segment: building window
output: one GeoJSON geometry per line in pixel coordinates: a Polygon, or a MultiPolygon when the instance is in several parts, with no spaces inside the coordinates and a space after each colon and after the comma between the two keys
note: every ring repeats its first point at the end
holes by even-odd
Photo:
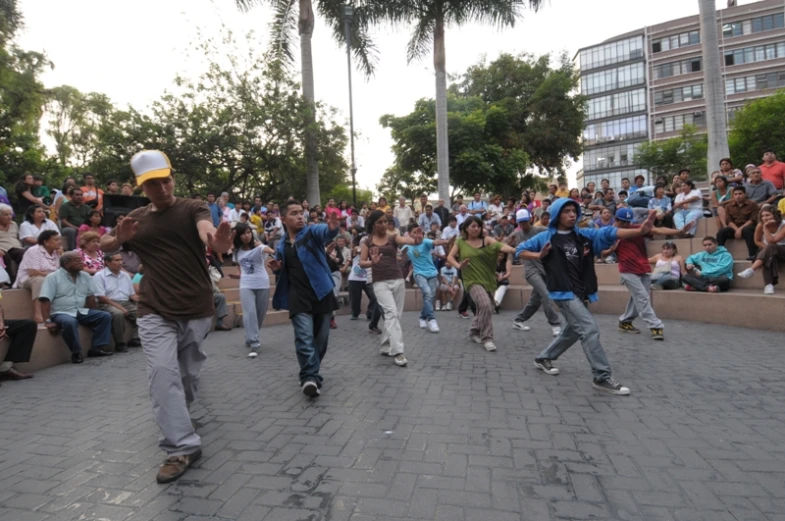
{"type": "Polygon", "coordinates": [[[691,31],[658,39],[652,41],[652,53],[658,53],[664,51],[700,44],[700,37],[698,31],[691,31]]]}
{"type": "Polygon", "coordinates": [[[589,121],[602,118],[621,115],[633,112],[642,111],[646,109],[646,97],[644,88],[635,90],[612,94],[590,99],[587,102],[587,118],[589,121]]]}
{"type": "Polygon", "coordinates": [[[590,124],[585,127],[583,134],[583,140],[585,145],[590,146],[603,143],[609,143],[637,138],[644,138],[647,136],[646,119],[645,115],[632,117],[590,124]]]}
{"type": "Polygon", "coordinates": [[[644,66],[642,62],[629,65],[623,66],[612,69],[586,75],[581,78],[581,90],[582,94],[595,94],[611,90],[615,90],[645,83],[644,66]]]}
{"type": "Polygon", "coordinates": [[[634,158],[638,151],[639,143],[612,146],[586,151],[584,154],[584,171],[591,171],[609,168],[617,168],[627,166],[631,166],[634,158]]]}
{"type": "Polygon", "coordinates": [[[762,45],[726,51],[724,57],[726,67],[727,66],[739,65],[747,63],[752,63],[770,60],[785,57],[785,42],[781,42],[773,44],[762,45]]]}
{"type": "Polygon", "coordinates": [[[655,134],[679,131],[683,129],[685,125],[693,125],[699,127],[705,127],[706,123],[704,113],[703,111],[696,111],[696,112],[671,116],[667,116],[655,119],[655,134]]]}
{"type": "Polygon", "coordinates": [[[785,87],[785,71],[774,72],[730,79],[726,79],[726,95],[748,92],[785,87]]]}
{"type": "Polygon", "coordinates": [[[684,87],[659,91],[654,92],[654,105],[664,105],[703,98],[703,93],[702,84],[697,84],[684,87]]]}
{"type": "Polygon", "coordinates": [[[667,63],[655,66],[653,69],[654,79],[659,79],[702,71],[702,58],[693,58],[686,60],[667,63]]]}
{"type": "Polygon", "coordinates": [[[722,29],[724,38],[731,38],[753,33],[762,32],[785,27],[785,13],[778,13],[776,14],[759,17],[748,20],[723,24],[722,29]]]}
{"type": "Polygon", "coordinates": [[[602,45],[589,49],[585,49],[580,52],[580,67],[584,71],[611,64],[624,62],[629,60],[643,58],[643,36],[636,36],[630,38],[602,45]]]}

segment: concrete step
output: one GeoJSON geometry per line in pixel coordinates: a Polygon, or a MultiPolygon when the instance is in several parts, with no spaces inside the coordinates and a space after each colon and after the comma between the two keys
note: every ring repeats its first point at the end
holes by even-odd
{"type": "MultiPolygon", "coordinates": [[[[733,272],[734,275],[731,287],[743,289],[760,289],[761,291],[764,286],[763,278],[761,270],[756,271],[753,277],[749,279],[743,279],[737,276],[737,274],[747,268],[751,267],[752,262],[748,261],[735,261],[733,272]]],[[[614,285],[620,285],[620,275],[618,269],[618,264],[595,264],[595,270],[597,274],[599,284],[611,286],[614,285]]],[[[780,276],[785,279],[785,265],[780,268],[780,276]]]]}

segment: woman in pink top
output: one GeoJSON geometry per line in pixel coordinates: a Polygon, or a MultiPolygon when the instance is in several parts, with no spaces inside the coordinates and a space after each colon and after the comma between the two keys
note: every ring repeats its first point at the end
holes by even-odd
{"type": "Polygon", "coordinates": [[[99,238],[107,232],[107,228],[101,225],[102,215],[100,211],[93,210],[88,213],[87,222],[78,228],[77,242],[78,244],[82,235],[87,232],[94,232],[98,234],[99,238]]]}

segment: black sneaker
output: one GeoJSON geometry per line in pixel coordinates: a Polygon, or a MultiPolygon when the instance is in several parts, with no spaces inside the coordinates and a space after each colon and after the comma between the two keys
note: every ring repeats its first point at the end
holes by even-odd
{"type": "Polygon", "coordinates": [[[612,394],[619,395],[630,395],[630,389],[621,385],[613,377],[609,377],[608,379],[600,381],[593,381],[592,388],[612,394]]]}
{"type": "Polygon", "coordinates": [[[128,352],[128,347],[123,343],[116,343],[115,346],[115,352],[123,353],[128,352]]]}
{"type": "Polygon", "coordinates": [[[320,391],[316,382],[312,381],[306,381],[302,386],[302,391],[304,395],[311,397],[316,397],[320,395],[320,391]]]}
{"type": "Polygon", "coordinates": [[[652,338],[654,340],[664,341],[664,337],[663,328],[651,328],[651,332],[652,338]]]}
{"type": "Polygon", "coordinates": [[[640,330],[635,327],[632,323],[633,322],[619,322],[618,329],[623,332],[638,334],[641,332],[640,330]]]}
{"type": "Polygon", "coordinates": [[[555,375],[559,374],[559,369],[553,366],[551,360],[543,358],[535,358],[534,362],[534,366],[545,373],[551,375],[555,375]]]}

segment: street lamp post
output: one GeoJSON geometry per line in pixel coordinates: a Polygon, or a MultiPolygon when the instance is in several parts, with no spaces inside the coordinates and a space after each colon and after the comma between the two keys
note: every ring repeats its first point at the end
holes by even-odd
{"type": "Polygon", "coordinates": [[[354,14],[354,7],[350,5],[342,5],[341,9],[344,25],[347,53],[349,101],[350,123],[350,139],[351,161],[352,189],[353,205],[357,207],[356,190],[356,174],[355,153],[354,132],[353,109],[352,82],[351,45],[351,26],[354,14]]]}

